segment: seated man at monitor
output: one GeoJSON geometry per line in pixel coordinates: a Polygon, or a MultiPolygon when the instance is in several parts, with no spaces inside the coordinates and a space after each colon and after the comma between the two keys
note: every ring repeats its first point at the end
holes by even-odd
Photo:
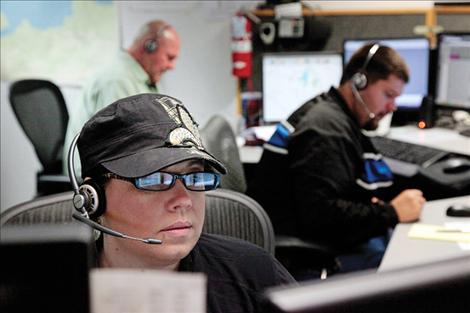
{"type": "MultiPolygon", "coordinates": [[[[205,191],[216,189],[220,180],[220,173],[225,174],[226,168],[203,148],[197,125],[180,101],[172,97],[156,94],[140,94],[119,100],[99,111],[85,124],[76,140],[81,159],[83,183],[79,189],[75,175],[72,170],[70,176],[75,186],[74,206],[80,213],[78,219],[95,228],[106,227],[105,235],[97,240],[98,256],[97,262],[99,267],[147,268],[176,271],[201,272],[207,274],[207,312],[262,312],[266,310],[263,294],[264,288],[293,282],[293,278],[271,254],[259,247],[244,241],[210,234],[202,233],[205,210],[205,191]],[[109,236],[115,230],[129,239],[114,235],[109,236]],[[94,225],[88,217],[99,222],[94,225]]],[[[69,168],[73,168],[73,152],[75,147],[73,141],[69,161],[69,168]]]]}
{"type": "Polygon", "coordinates": [[[395,100],[401,93],[409,78],[408,70],[404,61],[394,49],[376,44],[367,44],[357,51],[346,66],[338,89],[332,87],[327,93],[321,94],[305,103],[286,120],[277,125],[276,132],[264,146],[263,154],[254,177],[249,183],[247,193],[259,202],[271,217],[276,234],[291,235],[324,244],[338,249],[344,272],[378,266],[386,246],[388,230],[400,222],[411,222],[418,219],[425,200],[421,191],[414,189],[405,190],[398,194],[392,192],[393,177],[390,170],[362,130],[373,130],[377,128],[379,120],[395,109],[395,100]]]}

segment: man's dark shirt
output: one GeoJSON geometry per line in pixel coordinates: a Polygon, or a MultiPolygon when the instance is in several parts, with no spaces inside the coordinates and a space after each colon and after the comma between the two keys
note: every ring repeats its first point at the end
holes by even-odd
{"type": "Polygon", "coordinates": [[[399,221],[392,206],[385,203],[371,203],[372,196],[385,200],[391,199],[388,188],[392,183],[392,174],[360,127],[350,111],[345,101],[336,89],[331,88],[329,92],[321,95],[307,102],[291,115],[286,122],[278,125],[276,132],[265,147],[254,177],[249,183],[247,193],[261,204],[271,218],[276,234],[292,235],[339,248],[348,248],[365,242],[369,239],[384,234],[399,221]]]}

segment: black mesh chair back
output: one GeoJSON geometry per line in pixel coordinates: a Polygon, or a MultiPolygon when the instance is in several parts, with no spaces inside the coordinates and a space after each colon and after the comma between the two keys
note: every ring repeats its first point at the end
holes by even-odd
{"type": "MultiPolygon", "coordinates": [[[[274,255],[274,246],[275,242],[273,229],[270,220],[259,204],[247,196],[233,191],[227,190],[219,189],[206,193],[206,215],[204,227],[205,232],[229,236],[234,237],[248,241],[258,245],[270,252],[274,255]]],[[[73,192],[62,193],[40,197],[35,199],[12,207],[4,211],[0,216],[0,225],[66,224],[76,222],[71,216],[74,210],[72,200],[73,192]]]]}
{"type": "Polygon", "coordinates": [[[228,175],[223,175],[221,181],[221,188],[233,190],[243,193],[245,193],[247,187],[245,175],[234,133],[229,123],[223,117],[216,115],[211,118],[201,130],[201,135],[203,143],[206,149],[226,166],[228,171],[228,175]]]}
{"type": "Polygon", "coordinates": [[[61,193],[37,198],[17,205],[9,208],[0,214],[0,225],[23,225],[46,224],[67,224],[73,222],[72,214],[74,210],[72,200],[73,196],[73,192],[65,192],[61,193]]]}
{"type": "Polygon", "coordinates": [[[31,79],[15,81],[10,87],[9,97],[11,106],[18,120],[26,135],[33,145],[37,156],[43,168],[37,175],[37,196],[40,196],[57,193],[72,189],[68,177],[62,174],[62,154],[68,120],[69,118],[65,101],[60,89],[54,83],[45,80],[31,79]]]}
{"type": "Polygon", "coordinates": [[[254,200],[244,194],[231,190],[222,189],[206,192],[206,214],[204,228],[203,230],[209,233],[218,234],[239,238],[250,242],[260,246],[269,252],[274,255],[275,243],[274,231],[270,220],[263,208],[254,200]]]}
{"type": "Polygon", "coordinates": [[[37,155],[43,167],[43,174],[56,174],[62,172],[62,152],[68,120],[68,114],[65,101],[60,90],[54,83],[44,80],[28,79],[14,82],[11,86],[9,95],[12,108],[19,122],[25,133],[33,145],[37,155]]]}

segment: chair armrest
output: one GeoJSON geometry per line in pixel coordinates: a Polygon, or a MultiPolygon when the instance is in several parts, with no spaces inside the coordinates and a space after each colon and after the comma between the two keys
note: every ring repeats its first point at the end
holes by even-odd
{"type": "Polygon", "coordinates": [[[340,268],[340,264],[337,258],[338,253],[336,250],[321,244],[305,240],[292,236],[278,235],[276,237],[275,256],[291,273],[295,277],[299,280],[299,276],[308,275],[306,276],[312,277],[311,273],[321,273],[325,271],[329,274],[337,272],[340,268]]]}

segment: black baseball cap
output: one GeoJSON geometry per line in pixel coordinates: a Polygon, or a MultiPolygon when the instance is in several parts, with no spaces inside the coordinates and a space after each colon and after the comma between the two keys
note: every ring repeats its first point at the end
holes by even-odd
{"type": "Polygon", "coordinates": [[[118,100],[99,111],[83,126],[77,142],[82,166],[82,178],[93,177],[101,170],[105,169],[120,176],[131,178],[142,177],[172,165],[186,160],[195,159],[205,160],[210,168],[226,175],[226,167],[205,149],[202,144],[197,125],[180,100],[166,95],[149,93],[147,94],[139,94],[118,100]]]}

